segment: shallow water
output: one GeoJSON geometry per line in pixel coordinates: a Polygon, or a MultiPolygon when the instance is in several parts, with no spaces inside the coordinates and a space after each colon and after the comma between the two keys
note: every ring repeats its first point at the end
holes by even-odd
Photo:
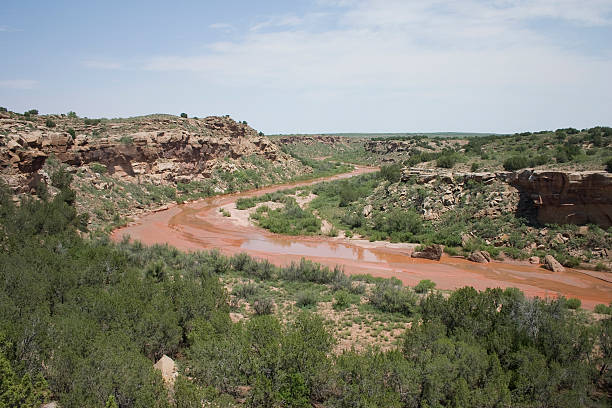
{"type": "MultiPolygon", "coordinates": [[[[119,241],[125,234],[146,244],[167,243],[183,250],[196,250],[217,248],[227,255],[244,252],[256,257],[267,259],[278,265],[286,265],[303,257],[329,266],[342,265],[347,274],[367,273],[377,276],[398,278],[408,285],[413,285],[424,279],[432,279],[440,289],[453,289],[468,285],[482,290],[488,287],[517,287],[530,296],[550,297],[563,296],[581,298],[584,307],[593,308],[595,304],[602,303],[609,304],[612,300],[612,284],[576,270],[568,270],[562,273],[554,273],[526,263],[510,263],[494,262],[484,265],[444,255],[441,262],[410,258],[410,245],[398,245],[324,237],[291,237],[274,234],[256,227],[239,225],[230,217],[223,217],[218,210],[220,206],[233,204],[238,198],[252,196],[287,188],[312,184],[323,179],[313,181],[293,183],[228,195],[213,197],[182,205],[146,215],[127,227],[115,230],[111,237],[119,241]]],[[[374,168],[360,167],[351,173],[327,178],[325,180],[343,178],[374,171],[374,168]]]]}

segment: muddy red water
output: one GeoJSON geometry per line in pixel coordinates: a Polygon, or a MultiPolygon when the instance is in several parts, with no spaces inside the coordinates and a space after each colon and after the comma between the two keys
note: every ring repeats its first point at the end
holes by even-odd
{"type": "Polygon", "coordinates": [[[560,295],[582,299],[583,307],[592,308],[599,303],[609,304],[612,300],[612,283],[576,270],[568,270],[562,273],[554,273],[533,265],[497,262],[484,265],[444,255],[440,262],[410,258],[408,249],[396,245],[323,237],[292,237],[274,234],[251,225],[239,225],[234,219],[222,216],[218,209],[222,206],[235,203],[238,198],[253,196],[282,189],[307,185],[322,181],[349,177],[377,170],[369,167],[358,167],[353,172],[323,179],[280,185],[234,194],[213,197],[173,207],[146,215],[126,227],[113,231],[112,238],[117,241],[127,235],[146,244],[167,243],[183,250],[203,250],[217,248],[226,255],[244,252],[256,257],[267,259],[277,265],[285,265],[304,257],[329,266],[343,265],[346,274],[368,273],[374,276],[396,277],[408,285],[413,285],[424,279],[435,281],[439,289],[454,289],[468,285],[481,290],[490,287],[517,287],[530,296],[555,297],[560,295]]]}

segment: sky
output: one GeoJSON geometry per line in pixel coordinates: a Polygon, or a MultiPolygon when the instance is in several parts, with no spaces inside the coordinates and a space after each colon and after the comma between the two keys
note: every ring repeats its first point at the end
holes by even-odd
{"type": "Polygon", "coordinates": [[[458,131],[507,133],[573,127],[612,126],[612,0],[349,0],[101,1],[57,1],[0,0],[0,105],[19,112],[35,108],[42,113],[74,112],[87,117],[125,117],[155,113],[187,113],[191,116],[229,115],[267,133],[394,132],[458,131]]]}

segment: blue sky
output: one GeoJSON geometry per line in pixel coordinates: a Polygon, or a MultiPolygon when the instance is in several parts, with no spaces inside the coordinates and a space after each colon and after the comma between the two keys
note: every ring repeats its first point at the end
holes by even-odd
{"type": "Polygon", "coordinates": [[[153,113],[187,113],[198,116],[229,114],[267,133],[458,131],[506,132],[602,125],[612,125],[612,0],[471,0],[453,1],[419,0],[175,1],[3,1],[0,17],[0,105],[18,112],[37,107],[43,114],[76,111],[79,115],[93,117],[122,117],[153,113]]]}

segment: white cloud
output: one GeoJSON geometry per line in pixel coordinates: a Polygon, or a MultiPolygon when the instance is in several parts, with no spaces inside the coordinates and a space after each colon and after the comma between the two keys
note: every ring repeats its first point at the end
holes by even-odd
{"type": "Polygon", "coordinates": [[[486,1],[466,0],[455,2],[435,0],[421,1],[379,0],[361,1],[319,0],[334,10],[333,23],[328,25],[330,14],[313,13],[302,16],[283,16],[271,17],[252,27],[237,41],[208,44],[208,52],[198,55],[170,55],[153,57],[145,64],[144,69],[159,71],[187,71],[195,73],[204,81],[266,93],[277,91],[289,93],[297,99],[310,100],[316,95],[348,95],[365,103],[377,99],[394,105],[403,101],[430,101],[430,110],[449,101],[466,100],[484,106],[487,99],[510,98],[517,113],[523,99],[528,103],[550,103],[549,96],[567,90],[569,98],[581,99],[589,92],[612,93],[612,85],[608,78],[612,65],[609,48],[596,58],[568,50],[558,40],[532,28],[537,19],[550,18],[578,26],[599,26],[611,24],[612,1],[594,0],[498,0],[486,1]]]}
{"type": "Polygon", "coordinates": [[[18,79],[14,79],[10,80],[0,80],[0,88],[14,89],[19,90],[29,90],[35,88],[38,82],[34,80],[18,79]]]}
{"type": "Polygon", "coordinates": [[[233,25],[226,23],[214,23],[209,25],[209,28],[214,29],[225,31],[231,31],[234,29],[233,25]]]}
{"type": "Polygon", "coordinates": [[[82,61],[82,65],[89,68],[105,70],[115,70],[120,69],[124,66],[120,63],[115,61],[104,60],[92,59],[82,61]]]}

